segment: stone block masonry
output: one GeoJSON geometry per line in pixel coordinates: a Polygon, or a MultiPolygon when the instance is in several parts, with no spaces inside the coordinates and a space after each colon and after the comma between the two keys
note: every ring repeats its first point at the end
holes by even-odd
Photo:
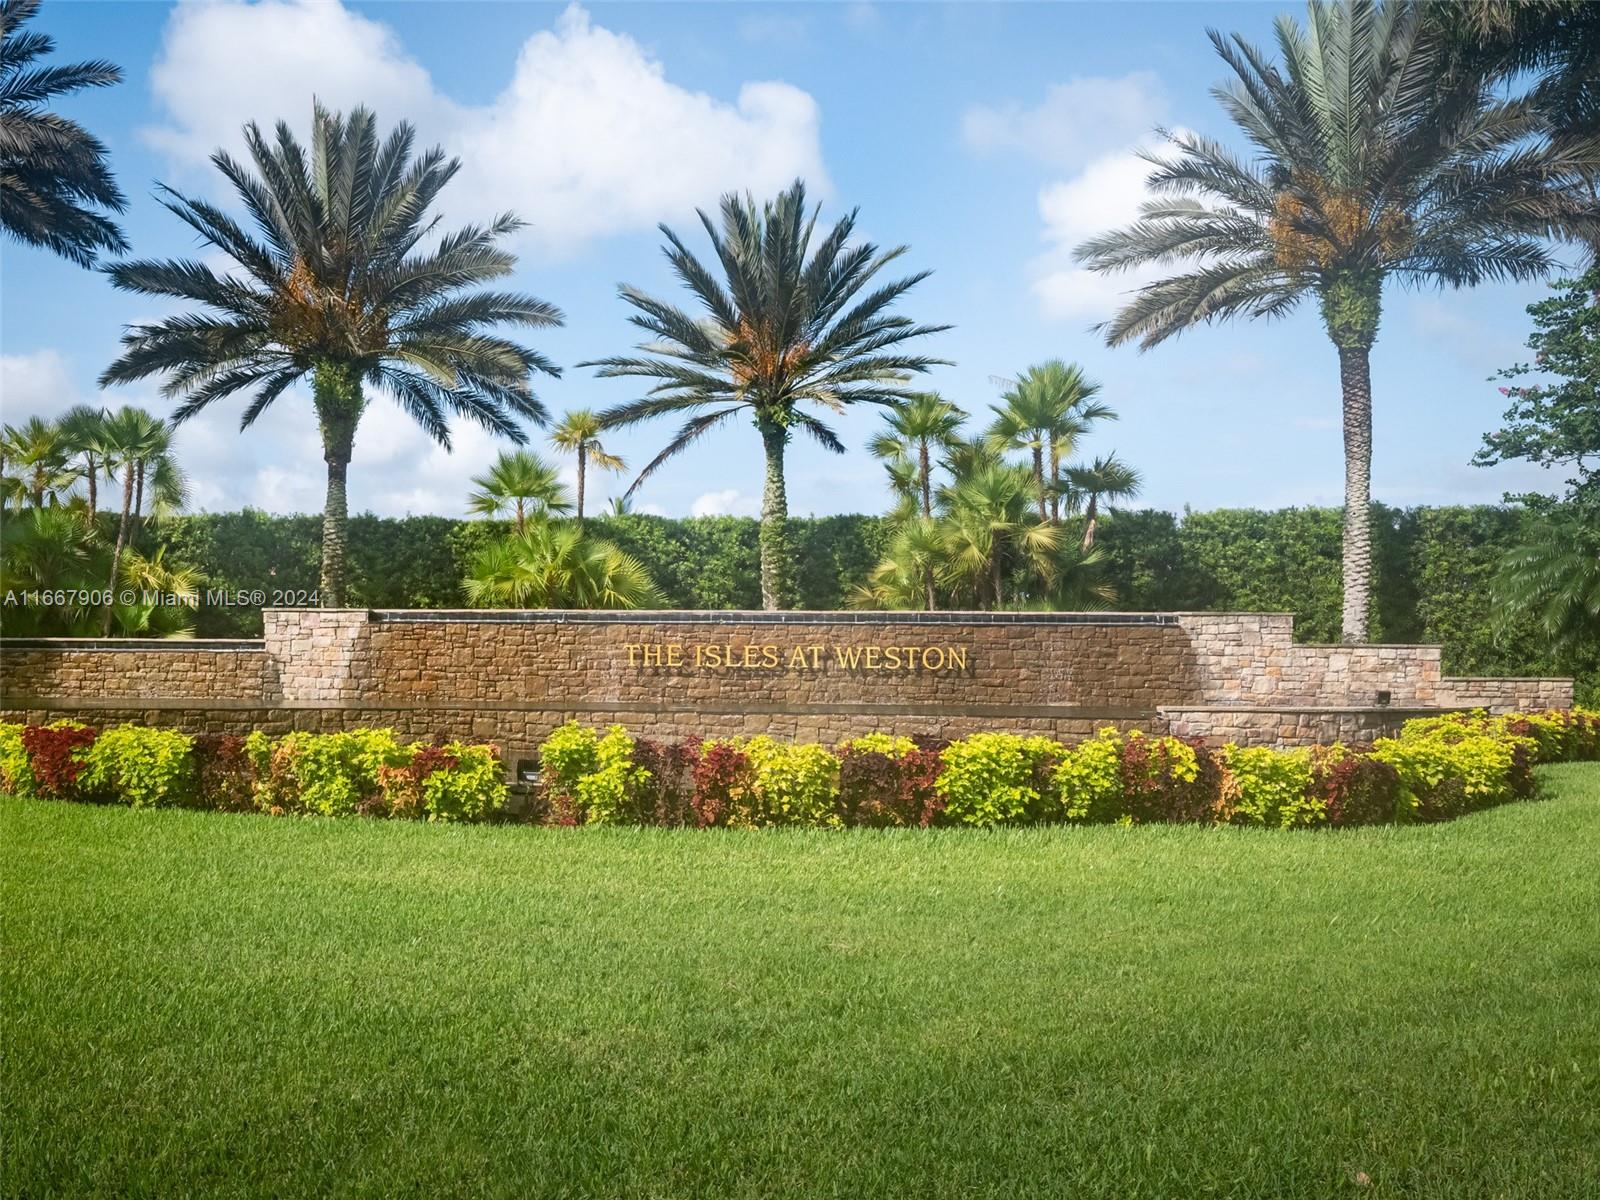
{"type": "Polygon", "coordinates": [[[1394,731],[1406,717],[1459,706],[1505,711],[1570,705],[1571,680],[1444,678],[1436,646],[1311,646],[1294,644],[1289,614],[1189,613],[849,613],[462,611],[267,609],[263,639],[242,641],[0,640],[0,716],[7,720],[135,721],[222,732],[316,730],[390,724],[406,737],[459,736],[495,742],[514,765],[565,719],[624,724],[637,734],[662,738],[755,734],[829,742],[875,730],[948,737],[997,728],[1076,740],[1105,725],[1241,743],[1290,745],[1337,739],[1359,742],[1394,731]]]}

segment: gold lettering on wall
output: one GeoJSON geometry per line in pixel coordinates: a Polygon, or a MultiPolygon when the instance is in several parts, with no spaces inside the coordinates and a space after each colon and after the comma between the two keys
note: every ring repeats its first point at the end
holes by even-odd
{"type": "Polygon", "coordinates": [[[643,670],[736,671],[820,671],[828,669],[852,672],[967,672],[969,647],[957,645],[878,645],[851,646],[823,643],[787,646],[774,643],[651,643],[625,643],[622,647],[627,667],[643,670]]]}

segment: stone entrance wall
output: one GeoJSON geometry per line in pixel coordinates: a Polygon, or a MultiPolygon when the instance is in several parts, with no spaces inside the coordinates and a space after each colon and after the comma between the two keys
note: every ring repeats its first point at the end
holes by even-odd
{"type": "Polygon", "coordinates": [[[1503,710],[1571,704],[1571,680],[1444,678],[1437,646],[1296,646],[1289,614],[1114,613],[1110,614],[388,611],[285,609],[266,611],[264,639],[248,641],[118,641],[40,639],[0,641],[0,715],[9,720],[74,717],[97,723],[127,720],[230,732],[391,725],[409,737],[470,736],[503,745],[509,763],[528,756],[550,730],[571,716],[592,723],[620,722],[656,738],[765,732],[784,738],[831,741],[873,729],[951,737],[983,729],[1006,729],[1075,739],[1105,724],[1256,744],[1371,739],[1418,712],[1477,705],[1503,710]]]}

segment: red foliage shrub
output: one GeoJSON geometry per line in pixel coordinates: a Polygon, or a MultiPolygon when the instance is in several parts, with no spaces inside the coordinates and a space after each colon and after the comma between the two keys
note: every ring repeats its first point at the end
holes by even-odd
{"type": "Polygon", "coordinates": [[[726,824],[735,803],[749,791],[753,783],[750,759],[741,749],[724,742],[714,742],[703,746],[692,771],[693,787],[690,803],[696,826],[703,828],[726,824]]]}
{"type": "Polygon", "coordinates": [[[1128,737],[1122,745],[1120,767],[1126,812],[1136,823],[1211,821],[1221,806],[1222,768],[1209,748],[1199,739],[1183,740],[1165,737],[1128,737]],[[1197,771],[1194,780],[1182,779],[1178,769],[1187,762],[1177,748],[1187,746],[1195,755],[1197,771]]]}
{"type": "Polygon", "coordinates": [[[201,807],[230,812],[253,811],[256,807],[253,791],[253,769],[245,748],[245,738],[239,735],[203,733],[194,736],[193,755],[196,773],[196,796],[201,807]]]}
{"type": "Polygon", "coordinates": [[[696,786],[695,769],[700,758],[701,740],[695,737],[682,742],[663,742],[647,738],[637,738],[634,745],[633,758],[634,764],[648,772],[648,778],[637,788],[636,801],[638,808],[635,819],[642,824],[673,828],[700,824],[693,800],[696,786]]]}
{"type": "Polygon", "coordinates": [[[63,800],[92,799],[78,794],[76,784],[83,767],[79,751],[86,751],[96,740],[99,731],[91,727],[70,725],[56,726],[27,725],[22,729],[21,738],[38,795],[63,800]]]}
{"type": "Polygon", "coordinates": [[[1401,793],[1400,779],[1395,767],[1364,754],[1327,747],[1315,747],[1312,753],[1312,780],[1309,794],[1324,801],[1329,826],[1348,826],[1391,823],[1395,820],[1401,793]]]}
{"type": "Polygon", "coordinates": [[[942,767],[938,750],[920,747],[904,757],[897,758],[877,751],[865,751],[846,744],[839,752],[840,768],[839,782],[841,814],[845,824],[878,828],[907,826],[928,827],[943,810],[944,802],[933,787],[942,767]]]}

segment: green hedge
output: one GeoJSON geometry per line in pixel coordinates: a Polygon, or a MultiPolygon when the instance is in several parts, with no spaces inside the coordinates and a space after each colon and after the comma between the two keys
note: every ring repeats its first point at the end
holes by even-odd
{"type": "MultiPolygon", "coordinates": [[[[1340,511],[1311,508],[1270,511],[1222,510],[1178,515],[1160,511],[1113,512],[1101,522],[1099,537],[1120,607],[1138,610],[1283,610],[1297,613],[1296,636],[1309,642],[1337,641],[1339,626],[1340,511]]],[[[1600,674],[1600,640],[1564,658],[1545,653],[1532,630],[1498,643],[1492,635],[1488,581],[1500,557],[1544,518],[1520,508],[1495,506],[1394,509],[1376,506],[1374,521],[1376,572],[1373,633],[1378,641],[1443,643],[1446,671],[1466,674],[1569,673],[1580,678],[1580,698],[1591,697],[1600,674]]],[[[719,517],[674,519],[634,515],[594,520],[608,538],[646,564],[672,608],[758,608],[758,523],[748,518],[719,517]]],[[[460,584],[468,560],[483,543],[506,529],[502,523],[429,517],[385,518],[358,516],[350,524],[351,600],[375,607],[462,607],[460,584]]],[[[161,522],[159,537],[170,544],[169,559],[198,567],[210,586],[232,592],[312,591],[317,585],[321,523],[312,516],[274,517],[247,511],[175,517],[161,522]]],[[[878,559],[887,536],[882,519],[868,515],[794,520],[800,606],[812,609],[837,608],[878,559]]],[[[259,609],[207,604],[196,615],[200,636],[254,636],[261,630],[259,609]]]]}

